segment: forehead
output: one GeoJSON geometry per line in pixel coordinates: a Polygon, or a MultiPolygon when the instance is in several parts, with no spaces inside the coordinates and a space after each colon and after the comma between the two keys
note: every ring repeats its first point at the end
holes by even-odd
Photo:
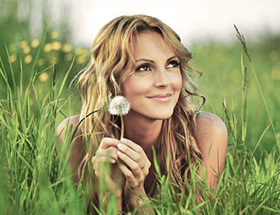
{"type": "Polygon", "coordinates": [[[141,57],[153,58],[159,56],[163,57],[167,57],[174,56],[174,53],[171,48],[170,48],[161,34],[156,32],[150,31],[146,31],[138,34],[135,39],[133,44],[134,48],[134,57],[136,60],[141,57]]]}

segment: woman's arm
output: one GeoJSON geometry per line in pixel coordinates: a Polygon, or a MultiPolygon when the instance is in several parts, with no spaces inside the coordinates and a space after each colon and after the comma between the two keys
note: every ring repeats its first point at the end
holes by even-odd
{"type": "MultiPolygon", "coordinates": [[[[73,172],[74,173],[73,178],[74,183],[79,183],[80,179],[78,175],[78,168],[81,162],[81,161],[85,154],[84,148],[84,144],[81,137],[77,137],[80,135],[80,131],[78,130],[74,137],[77,139],[74,142],[71,150],[71,154],[68,161],[73,172]]],[[[79,122],[79,115],[75,115],[68,118],[67,118],[60,123],[56,130],[56,134],[59,138],[57,149],[58,152],[61,152],[64,136],[66,134],[66,130],[71,128],[72,126],[70,133],[70,137],[71,137],[79,122]]],[[[68,150],[69,144],[71,140],[69,139],[68,145],[66,147],[66,151],[68,150]]]]}
{"type": "Polygon", "coordinates": [[[203,176],[207,176],[207,183],[209,188],[214,185],[215,190],[216,189],[218,180],[218,176],[223,172],[226,154],[227,148],[228,138],[227,129],[223,121],[219,117],[215,115],[210,113],[203,112],[197,115],[197,143],[199,148],[201,152],[202,164],[201,162],[202,168],[203,176]]]}

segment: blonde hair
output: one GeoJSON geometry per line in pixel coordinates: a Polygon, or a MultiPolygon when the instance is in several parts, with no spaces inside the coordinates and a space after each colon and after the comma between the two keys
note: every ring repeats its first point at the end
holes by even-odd
{"type": "Polygon", "coordinates": [[[157,159],[163,174],[167,174],[167,166],[171,167],[168,171],[173,182],[183,188],[183,184],[188,174],[189,158],[193,164],[200,156],[200,152],[197,145],[195,135],[195,111],[190,99],[192,96],[197,95],[197,86],[190,76],[189,72],[197,72],[188,66],[188,61],[192,58],[192,54],[184,47],[180,41],[180,37],[169,27],[158,19],[150,16],[142,15],[137,15],[133,16],[122,16],[114,19],[103,27],[96,37],[93,43],[91,53],[91,60],[89,64],[82,73],[78,81],[78,84],[83,103],[80,118],[83,122],[81,129],[83,133],[101,132],[102,133],[90,135],[90,141],[88,141],[87,154],[84,159],[84,164],[93,156],[99,144],[104,136],[120,139],[119,117],[113,116],[102,111],[92,114],[96,110],[104,108],[108,102],[108,98],[111,93],[113,96],[122,94],[120,85],[131,73],[127,72],[121,75],[121,71],[133,71],[134,67],[133,46],[133,42],[139,33],[145,31],[155,31],[162,35],[168,45],[180,60],[180,65],[183,81],[182,89],[177,103],[174,110],[174,114],[168,119],[164,120],[161,136],[156,147],[157,159]],[[170,156],[169,162],[165,162],[169,152],[170,156]]]}

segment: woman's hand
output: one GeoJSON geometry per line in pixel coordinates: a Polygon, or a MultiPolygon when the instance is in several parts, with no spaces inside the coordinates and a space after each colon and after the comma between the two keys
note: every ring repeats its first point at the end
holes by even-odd
{"type": "Polygon", "coordinates": [[[144,186],[145,179],[148,174],[151,163],[148,158],[142,147],[131,141],[127,139],[121,139],[121,142],[117,146],[118,150],[117,154],[119,159],[123,161],[123,163],[119,162],[119,167],[123,174],[126,180],[124,187],[124,196],[127,204],[131,207],[142,206],[144,202],[138,197],[148,198],[145,191],[144,186]]]}
{"type": "Polygon", "coordinates": [[[95,156],[92,159],[93,166],[95,175],[99,178],[105,180],[107,186],[107,190],[112,191],[118,196],[119,198],[122,194],[124,183],[124,179],[116,163],[117,163],[118,159],[118,155],[117,154],[118,150],[117,146],[120,142],[119,140],[111,138],[103,138],[99,146],[95,156]]]}

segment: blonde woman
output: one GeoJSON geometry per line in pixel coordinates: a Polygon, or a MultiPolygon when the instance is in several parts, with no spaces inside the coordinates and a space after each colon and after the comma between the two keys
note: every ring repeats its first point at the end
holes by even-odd
{"type": "Polygon", "coordinates": [[[79,125],[69,162],[75,174],[74,181],[78,182],[86,169],[93,168],[92,181],[97,181],[100,176],[101,166],[105,163],[110,165],[114,173],[118,172],[122,174],[112,174],[105,179],[109,187],[116,187],[109,190],[116,195],[118,200],[118,209],[122,211],[140,207],[144,204],[143,198],[155,195],[157,183],[154,164],[153,149],[155,149],[157,161],[163,174],[169,174],[173,183],[177,184],[180,190],[186,189],[185,183],[188,179],[190,162],[194,164],[200,162],[203,172],[198,172],[198,176],[207,175],[208,186],[216,186],[218,175],[223,171],[227,147],[227,130],[222,120],[214,114],[197,111],[191,101],[192,96],[199,96],[195,82],[190,78],[190,73],[195,72],[188,65],[188,61],[192,58],[192,54],[183,46],[178,35],[168,26],[156,18],[143,15],[123,16],[114,19],[104,26],[96,37],[92,46],[90,63],[80,76],[78,83],[83,103],[81,114],[64,120],[56,129],[62,143],[65,128],[70,124],[74,128],[79,125]],[[130,102],[131,108],[127,115],[123,116],[124,138],[120,136],[121,125],[119,116],[111,115],[103,111],[93,112],[106,106],[110,98],[121,94],[130,102]],[[80,134],[88,134],[98,132],[99,134],[85,135],[80,134]]]}

